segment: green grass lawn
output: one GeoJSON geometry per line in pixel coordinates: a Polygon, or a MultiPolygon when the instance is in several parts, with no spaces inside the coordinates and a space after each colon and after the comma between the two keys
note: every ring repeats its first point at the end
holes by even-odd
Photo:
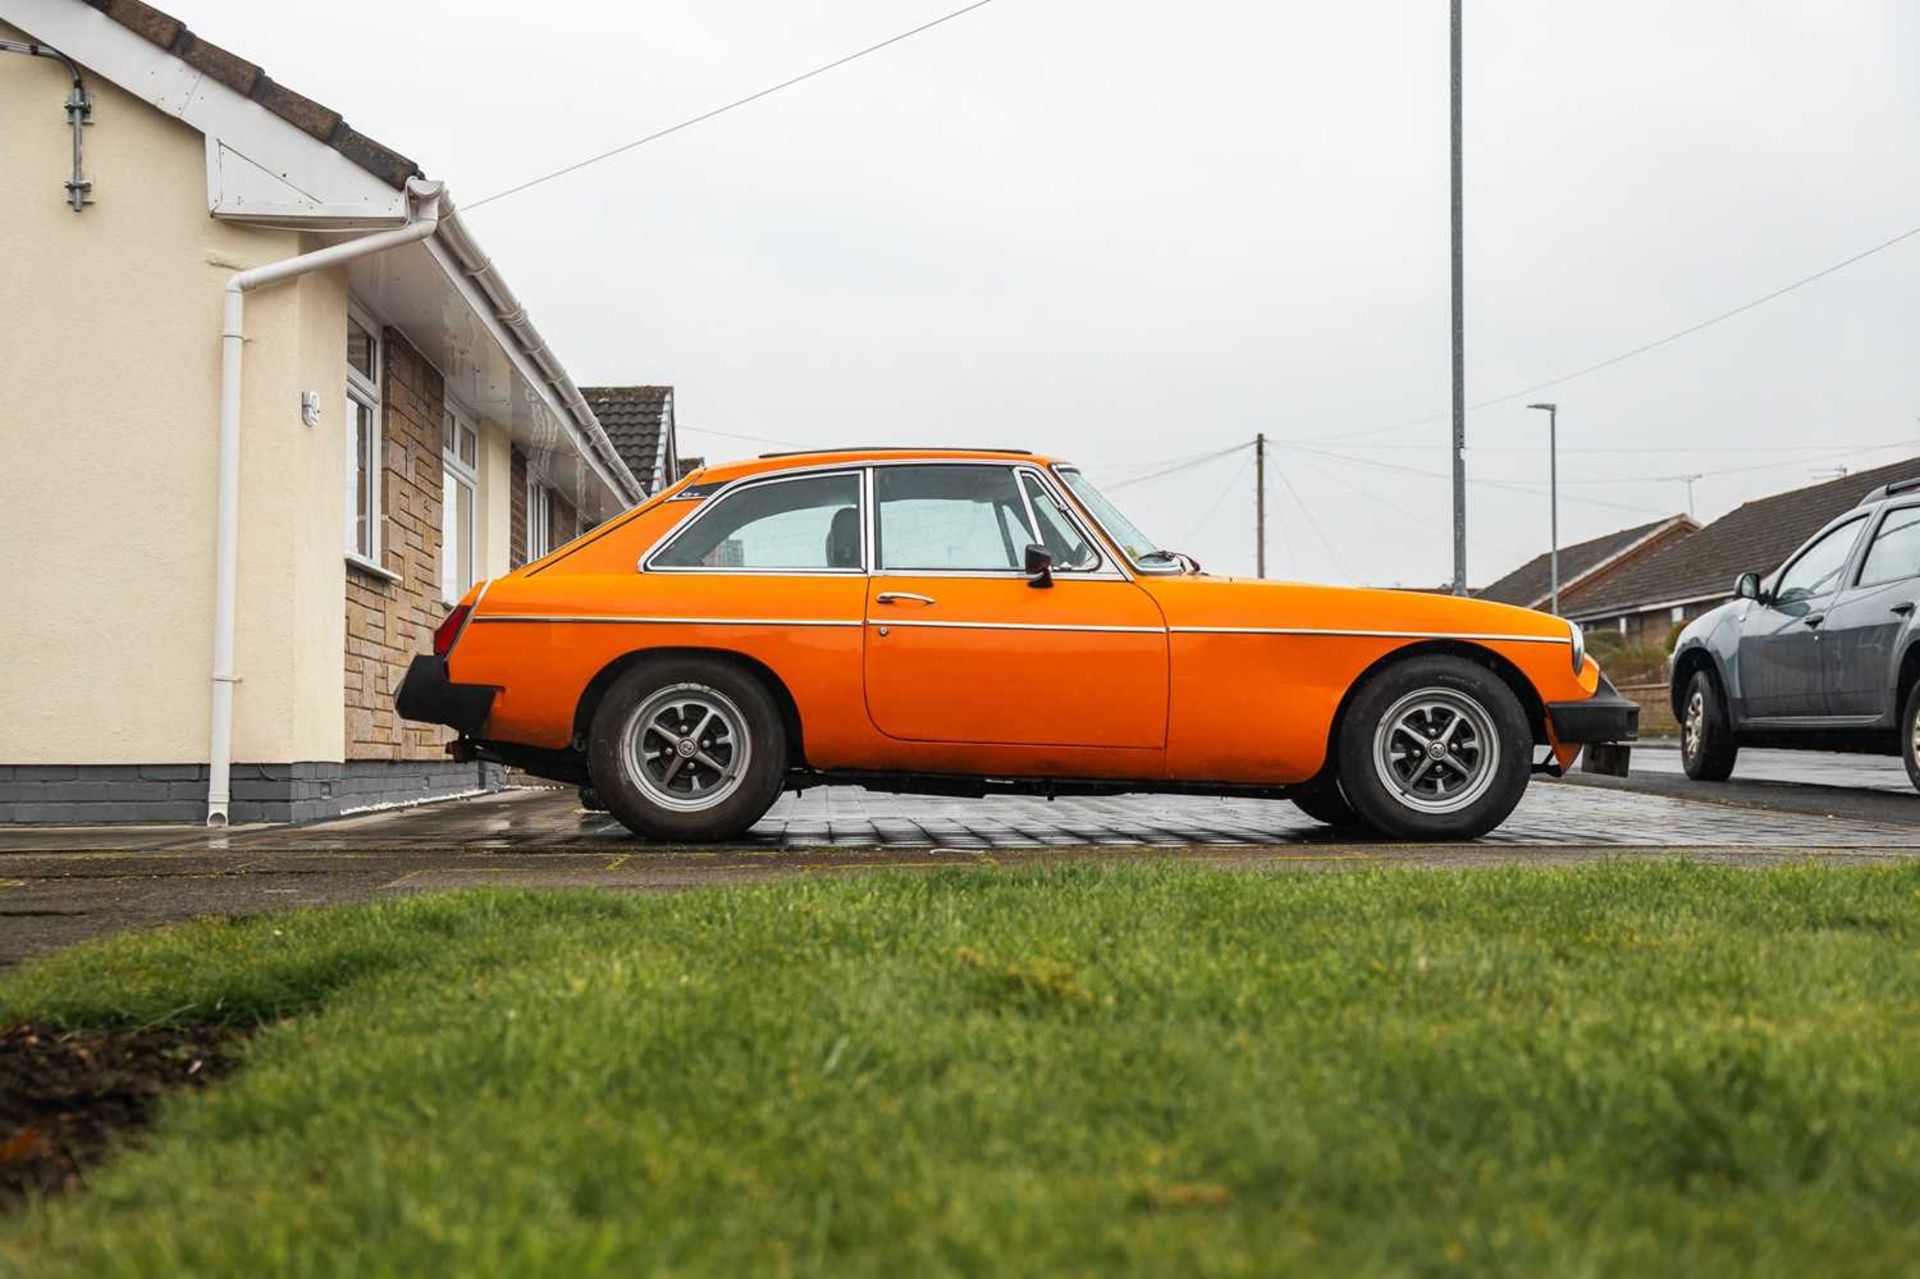
{"type": "Polygon", "coordinates": [[[265,1022],[231,1080],[168,1104],[154,1132],[93,1175],[91,1189],[0,1220],[0,1268],[25,1275],[826,1274],[1896,1274],[1920,1264],[1920,871],[1625,864],[1567,871],[1252,873],[1173,865],[818,878],[665,897],[484,892],[142,934],[54,955],[0,979],[0,1024],[29,1017],[85,1026],[179,1020],[265,1022]]]}

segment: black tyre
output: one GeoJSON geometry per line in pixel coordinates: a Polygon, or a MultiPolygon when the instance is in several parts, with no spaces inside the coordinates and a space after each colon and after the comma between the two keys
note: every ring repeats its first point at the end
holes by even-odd
{"type": "Polygon", "coordinates": [[[1326,782],[1287,797],[1304,814],[1313,820],[1337,829],[1365,829],[1365,824],[1341,792],[1336,782],[1326,782]]]}
{"type": "Polygon", "coordinates": [[[594,715],[588,738],[593,793],[614,816],[637,834],[666,842],[705,842],[738,837],[759,820],[779,795],[787,770],[787,735],[774,699],[760,680],[728,662],[691,656],[646,663],[623,675],[609,690],[594,715]]]}
{"type": "Polygon", "coordinates": [[[1901,753],[1910,781],[1916,788],[1920,788],[1920,682],[1908,693],[1902,711],[1900,723],[1900,735],[1901,753]]]}
{"type": "Polygon", "coordinates": [[[1693,674],[1687,686],[1680,710],[1681,752],[1684,771],[1691,780],[1719,782],[1729,779],[1738,755],[1738,745],[1732,730],[1726,705],[1717,681],[1709,671],[1701,670],[1693,674]]]}
{"type": "Polygon", "coordinates": [[[1429,656],[1396,663],[1370,678],[1355,696],[1340,727],[1338,745],[1341,789],[1360,819],[1384,835],[1408,840],[1457,840],[1477,838],[1498,826],[1519,802],[1531,775],[1533,733],[1517,696],[1498,675],[1471,661],[1449,656],[1429,656]]]}

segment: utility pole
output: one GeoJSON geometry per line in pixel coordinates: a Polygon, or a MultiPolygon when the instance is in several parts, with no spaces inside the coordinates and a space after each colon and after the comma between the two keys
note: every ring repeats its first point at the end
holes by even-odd
{"type": "Polygon", "coordinates": [[[1255,514],[1256,528],[1256,578],[1265,579],[1266,556],[1265,518],[1265,462],[1266,450],[1264,433],[1258,433],[1255,440],[1256,506],[1255,514]]]}
{"type": "Polygon", "coordinates": [[[1456,595],[1467,594],[1466,543],[1464,329],[1463,250],[1462,10],[1463,0],[1452,0],[1450,41],[1451,135],[1451,249],[1453,560],[1453,590],[1456,595]]]}

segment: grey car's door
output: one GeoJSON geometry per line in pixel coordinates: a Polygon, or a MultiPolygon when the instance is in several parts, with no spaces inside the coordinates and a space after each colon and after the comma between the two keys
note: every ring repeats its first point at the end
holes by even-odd
{"type": "Polygon", "coordinates": [[[1818,646],[1828,607],[1836,595],[1866,519],[1862,514],[1835,526],[1814,539],[1780,572],[1767,596],[1750,609],[1742,622],[1738,662],[1740,691],[1746,715],[1753,718],[1803,718],[1827,715],[1826,679],[1818,646]]]}
{"type": "Polygon", "coordinates": [[[1898,708],[1891,706],[1903,640],[1920,594],[1920,504],[1887,508],[1881,517],[1850,584],[1832,601],[1821,629],[1820,650],[1826,679],[1828,714],[1864,717],[1897,714],[1898,708]]]}

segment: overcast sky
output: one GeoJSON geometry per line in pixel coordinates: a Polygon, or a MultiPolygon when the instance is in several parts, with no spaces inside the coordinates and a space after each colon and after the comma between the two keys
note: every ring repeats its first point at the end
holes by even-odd
{"type": "MultiPolygon", "coordinates": [[[[469,222],[579,382],[675,384],[685,450],[723,459],[774,446],[701,432],[702,427],[793,444],[984,443],[1058,452],[1109,484],[1269,433],[1269,574],[1332,582],[1437,583],[1449,578],[1446,9],[1441,0],[1353,0],[1332,6],[1197,0],[1178,5],[998,0],[933,32],[681,134],[471,213],[469,222]]],[[[1891,0],[1623,0],[1590,5],[1467,2],[1468,398],[1484,400],[1592,363],[1758,296],[1920,223],[1920,7],[1891,0]]],[[[162,0],[165,8],[444,178],[463,205],[939,16],[961,0],[642,0],[485,0],[449,6],[366,0],[162,0]]],[[[1563,543],[1684,509],[1688,472],[1702,520],[1840,465],[1864,467],[1920,453],[1920,236],[1843,272],[1672,346],[1541,394],[1561,404],[1563,543]]],[[[1470,476],[1540,489],[1470,488],[1470,579],[1481,584],[1547,545],[1545,422],[1517,401],[1469,416],[1470,476]]],[[[1252,570],[1251,457],[1240,453],[1114,493],[1150,533],[1221,571],[1252,570]]]]}

